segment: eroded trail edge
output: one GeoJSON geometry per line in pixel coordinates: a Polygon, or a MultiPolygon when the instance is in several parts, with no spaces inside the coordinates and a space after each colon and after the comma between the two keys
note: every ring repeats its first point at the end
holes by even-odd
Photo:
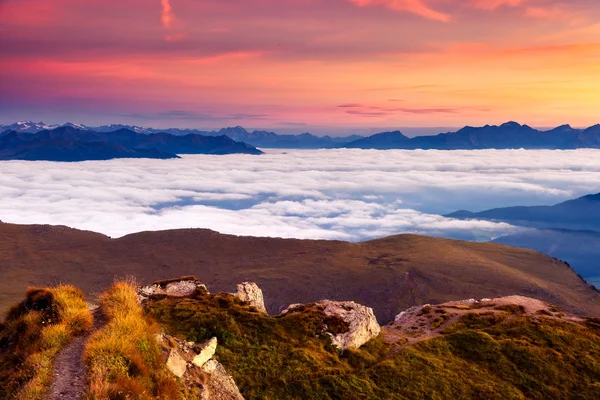
{"type": "Polygon", "coordinates": [[[94,320],[94,325],[92,329],[85,334],[77,337],[62,350],[57,356],[54,363],[54,378],[46,400],[76,400],[83,399],[85,394],[87,371],[87,367],[83,359],[84,350],[89,338],[105,324],[105,320],[99,308],[95,305],[92,309],[94,320]]]}

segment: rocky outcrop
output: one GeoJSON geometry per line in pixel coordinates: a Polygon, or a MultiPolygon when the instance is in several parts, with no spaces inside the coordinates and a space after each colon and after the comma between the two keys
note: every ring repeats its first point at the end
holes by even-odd
{"type": "Polygon", "coordinates": [[[222,364],[215,360],[211,359],[203,365],[202,369],[209,377],[204,386],[205,386],[202,399],[211,400],[242,400],[244,399],[232,377],[226,371],[222,364]]]}
{"type": "Polygon", "coordinates": [[[164,295],[176,297],[182,297],[189,296],[199,291],[209,293],[207,287],[195,277],[184,277],[178,279],[163,281],[158,281],[151,285],[139,287],[138,290],[138,296],[142,302],[143,301],[154,295],[164,295]]]}
{"type": "Polygon", "coordinates": [[[244,282],[237,285],[237,292],[233,295],[242,301],[248,302],[251,305],[255,307],[260,311],[264,313],[268,313],[267,312],[264,301],[262,290],[258,287],[256,283],[248,282],[244,282]]]}
{"type": "MultiPolygon", "coordinates": [[[[332,344],[342,350],[359,348],[371,339],[379,335],[381,329],[371,308],[359,304],[354,302],[344,302],[323,300],[313,304],[320,308],[327,317],[338,318],[347,325],[347,330],[343,332],[330,332],[329,327],[325,326],[325,332],[332,336],[332,344]]],[[[282,314],[301,310],[308,305],[295,304],[288,307],[282,314]]]]}
{"type": "Polygon", "coordinates": [[[164,356],[167,368],[174,375],[183,380],[194,393],[194,398],[205,400],[240,400],[244,399],[233,379],[219,362],[213,358],[217,345],[217,339],[213,338],[202,344],[187,342],[165,334],[161,334],[156,337],[164,356]]]}

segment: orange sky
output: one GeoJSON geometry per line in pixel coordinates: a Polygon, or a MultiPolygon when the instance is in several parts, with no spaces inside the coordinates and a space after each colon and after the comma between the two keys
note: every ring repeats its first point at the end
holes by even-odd
{"type": "Polygon", "coordinates": [[[0,0],[0,123],[26,119],[57,123],[69,120],[88,124],[125,123],[164,127],[214,128],[234,125],[297,132],[307,131],[340,133],[379,127],[453,127],[514,121],[545,127],[566,123],[583,127],[600,122],[600,2],[596,0],[123,0],[0,0]]]}

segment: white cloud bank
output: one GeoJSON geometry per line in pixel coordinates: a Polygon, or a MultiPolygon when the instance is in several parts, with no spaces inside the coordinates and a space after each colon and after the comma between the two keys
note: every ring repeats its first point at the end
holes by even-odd
{"type": "Polygon", "coordinates": [[[511,225],[480,221],[458,221],[435,215],[461,209],[476,211],[495,207],[515,205],[552,204],[571,198],[600,191],[600,150],[555,151],[495,150],[473,151],[389,151],[333,150],[299,151],[270,151],[264,156],[233,155],[229,156],[185,156],[179,160],[118,160],[99,162],[65,163],[9,161],[0,163],[0,220],[14,223],[59,224],[101,232],[114,237],[140,231],[191,227],[213,229],[220,232],[243,235],[358,240],[408,232],[451,237],[486,239],[515,231],[511,225]]]}

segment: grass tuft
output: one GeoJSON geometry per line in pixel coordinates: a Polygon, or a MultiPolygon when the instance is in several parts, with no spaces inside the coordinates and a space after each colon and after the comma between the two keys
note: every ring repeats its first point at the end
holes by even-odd
{"type": "Polygon", "coordinates": [[[158,327],[147,320],[138,302],[135,285],[132,281],[121,281],[115,283],[109,290],[100,296],[100,307],[108,321],[105,327],[93,335],[86,347],[84,357],[89,369],[87,399],[176,399],[182,397],[182,393],[174,377],[167,371],[161,351],[155,338],[159,331],[158,327]]]}

